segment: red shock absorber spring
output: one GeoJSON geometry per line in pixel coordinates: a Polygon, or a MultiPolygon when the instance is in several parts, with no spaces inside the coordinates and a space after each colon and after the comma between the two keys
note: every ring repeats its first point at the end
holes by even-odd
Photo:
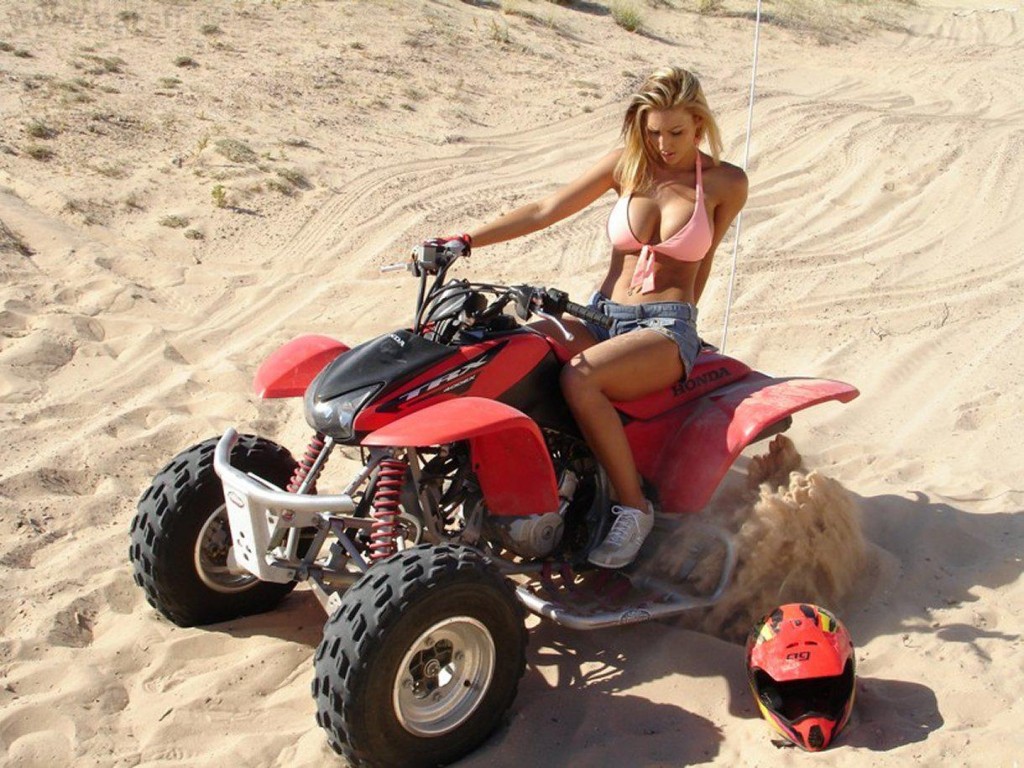
{"type": "MultiPolygon", "coordinates": [[[[321,433],[317,432],[311,439],[291,478],[286,490],[291,493],[297,493],[302,483],[309,474],[324,448],[325,444],[325,436],[321,433]]],[[[315,487],[316,477],[311,478],[307,492],[312,492],[315,487]]]]}
{"type": "Polygon", "coordinates": [[[407,462],[399,459],[389,458],[381,461],[378,468],[378,474],[373,503],[374,510],[371,531],[370,557],[374,562],[383,559],[397,552],[399,499],[406,472],[407,462]]]}

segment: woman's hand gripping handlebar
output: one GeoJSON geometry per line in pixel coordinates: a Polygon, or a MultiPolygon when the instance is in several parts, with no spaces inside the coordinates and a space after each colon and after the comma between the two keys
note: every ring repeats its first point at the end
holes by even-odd
{"type": "Polygon", "coordinates": [[[408,270],[418,277],[424,274],[435,275],[449,267],[458,258],[470,255],[472,238],[467,233],[454,236],[430,239],[413,248],[409,261],[382,267],[380,272],[389,272],[399,270],[408,270]]]}

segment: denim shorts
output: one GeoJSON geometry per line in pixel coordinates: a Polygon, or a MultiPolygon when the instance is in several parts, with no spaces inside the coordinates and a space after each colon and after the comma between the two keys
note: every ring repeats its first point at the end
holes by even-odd
{"type": "Polygon", "coordinates": [[[586,323],[587,330],[600,342],[639,329],[648,328],[666,336],[677,345],[685,373],[685,378],[689,376],[702,345],[696,326],[697,309],[693,304],[680,302],[651,302],[634,305],[626,305],[613,302],[599,292],[595,292],[588,303],[590,307],[597,309],[614,320],[612,327],[607,329],[590,322],[586,323]]]}

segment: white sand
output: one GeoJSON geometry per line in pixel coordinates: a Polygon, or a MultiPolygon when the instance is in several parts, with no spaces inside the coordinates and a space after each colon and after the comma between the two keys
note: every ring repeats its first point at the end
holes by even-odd
{"type": "MultiPolygon", "coordinates": [[[[300,452],[308,431],[294,402],[259,403],[250,393],[251,376],[264,355],[295,334],[320,331],[356,343],[405,321],[415,289],[408,278],[377,273],[422,237],[464,228],[556,187],[614,144],[624,99],[640,75],[665,62],[696,68],[724,128],[727,160],[742,161],[753,25],[749,5],[727,4],[724,15],[702,17],[684,0],[643,4],[648,35],[627,34],[597,1],[566,8],[547,2],[457,2],[2,1],[1,7],[0,114],[0,289],[0,761],[7,765],[316,766],[338,764],[313,718],[311,657],[325,616],[309,592],[300,589],[274,613],[209,628],[182,630],[157,617],[130,578],[127,531],[136,500],[155,471],[175,452],[232,424],[264,433],[300,452]],[[245,142],[254,157],[232,161],[217,148],[222,139],[245,142]],[[51,149],[49,161],[30,158],[32,147],[51,149]],[[217,184],[228,205],[214,207],[217,184]]],[[[675,623],[585,634],[544,624],[531,631],[528,669],[507,726],[465,765],[880,765],[1016,765],[1024,759],[1021,447],[1019,382],[1024,360],[1024,191],[1023,8],[1018,2],[930,2],[920,7],[860,9],[877,18],[819,34],[777,24],[764,25],[746,212],[727,351],[773,373],[823,375],[855,383],[863,396],[799,416],[790,434],[807,465],[851,493],[867,539],[866,564],[836,607],[858,644],[860,679],[856,714],[839,746],[817,757],[775,748],[748,700],[740,646],[675,623]]],[[[605,269],[608,198],[551,231],[477,252],[465,271],[481,278],[560,285],[581,299],[605,269]]],[[[726,306],[731,236],[722,247],[701,309],[703,335],[718,342],[726,306]]]]}

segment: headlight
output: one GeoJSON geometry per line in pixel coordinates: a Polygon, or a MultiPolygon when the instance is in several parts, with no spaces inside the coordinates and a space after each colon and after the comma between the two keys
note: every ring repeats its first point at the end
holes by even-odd
{"type": "Polygon", "coordinates": [[[305,416],[308,424],[317,431],[341,441],[349,440],[354,435],[353,424],[354,418],[366,402],[376,394],[381,385],[376,384],[351,391],[325,401],[316,401],[314,386],[308,388],[304,398],[305,416]]]}

